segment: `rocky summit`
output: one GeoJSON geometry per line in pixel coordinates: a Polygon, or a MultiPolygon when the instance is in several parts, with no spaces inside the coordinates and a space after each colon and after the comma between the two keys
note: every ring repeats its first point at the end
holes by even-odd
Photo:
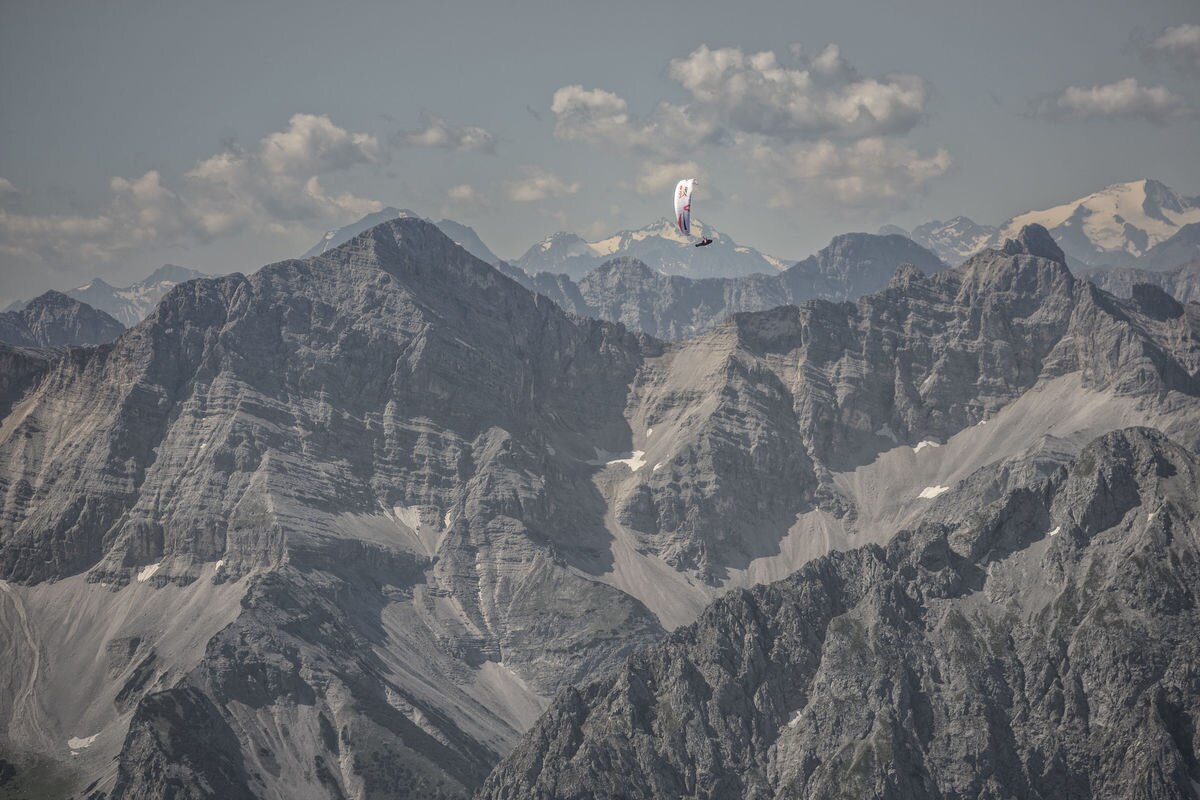
{"type": "Polygon", "coordinates": [[[43,348],[104,344],[112,341],[124,331],[124,326],[108,314],[59,292],[50,291],[34,299],[18,310],[0,312],[0,342],[11,346],[43,348]]]}
{"type": "MultiPolygon", "coordinates": [[[[0,349],[0,657],[0,744],[5,791],[112,799],[172,796],[408,798],[642,796],[872,796],[1062,796],[1122,796],[1123,787],[1175,785],[1194,768],[1184,653],[1189,646],[1195,448],[1200,441],[1200,308],[1149,286],[1122,300],[1071,274],[1046,230],[1034,227],[948,271],[899,266],[878,292],[738,313],[689,338],[668,342],[618,323],[570,313],[469,254],[427,221],[397,218],[312,257],[173,287],[147,318],[108,345],[53,353],[24,346],[0,349]],[[1122,747],[1136,720],[1147,737],[1122,747]]],[[[817,258],[812,274],[840,274],[817,258]]]]}

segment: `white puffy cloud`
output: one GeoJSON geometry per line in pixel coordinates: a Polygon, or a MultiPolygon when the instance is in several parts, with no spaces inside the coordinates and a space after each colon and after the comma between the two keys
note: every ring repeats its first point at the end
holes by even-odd
{"type": "Polygon", "coordinates": [[[477,151],[491,154],[495,152],[495,138],[488,130],[477,126],[453,127],[444,119],[436,115],[426,114],[423,129],[401,133],[397,138],[398,144],[465,151],[477,151]]]}
{"type": "Polygon", "coordinates": [[[748,53],[736,48],[710,48],[703,44],[687,56],[669,62],[667,73],[691,95],[687,104],[660,103],[645,119],[633,118],[623,97],[604,89],[587,89],[580,85],[563,86],[554,93],[551,109],[555,116],[555,136],[565,140],[579,140],[623,149],[650,151],[662,156],[704,143],[729,143],[737,133],[757,134],[788,142],[826,138],[854,139],[907,133],[924,119],[929,94],[925,82],[915,75],[895,74],[877,78],[863,77],[842,55],[837,45],[831,43],[811,58],[793,47],[796,66],[783,66],[772,51],[748,53]]]}
{"type": "Polygon", "coordinates": [[[923,120],[928,94],[924,81],[915,75],[895,74],[880,78],[863,78],[842,58],[836,45],[829,45],[813,58],[805,58],[801,52],[797,68],[782,66],[773,52],[746,53],[737,48],[711,49],[704,44],[686,57],[669,62],[669,75],[687,89],[696,103],[715,114],[719,123],[736,131],[765,135],[787,141],[808,140],[824,137],[855,139],[872,136],[902,134],[912,129],[923,120]]]}
{"type": "Polygon", "coordinates": [[[597,143],[613,141],[621,143],[629,141],[633,130],[631,124],[626,101],[615,93],[600,89],[586,89],[581,85],[576,84],[562,87],[555,91],[550,108],[555,117],[555,134],[559,139],[570,140],[576,139],[597,143]]]}
{"type": "Polygon", "coordinates": [[[554,93],[551,108],[556,118],[554,135],[561,140],[577,140],[618,150],[648,152],[660,155],[671,155],[700,144],[717,140],[722,133],[709,117],[692,108],[661,102],[646,120],[638,120],[629,115],[626,101],[615,93],[601,89],[586,89],[580,85],[563,86],[554,93]]]}
{"type": "Polygon", "coordinates": [[[1185,75],[1200,75],[1200,24],[1189,23],[1166,28],[1152,40],[1140,47],[1142,54],[1148,61],[1166,63],[1185,75]]]}
{"type": "Polygon", "coordinates": [[[450,188],[447,192],[447,197],[452,201],[463,203],[472,203],[477,202],[480,198],[474,187],[468,184],[460,184],[450,188]]]}
{"type": "Polygon", "coordinates": [[[700,46],[687,55],[669,62],[666,73],[688,93],[687,103],[661,103],[645,118],[634,117],[623,97],[609,90],[565,85],[555,92],[552,104],[557,139],[580,141],[640,157],[641,166],[632,188],[641,193],[657,193],[684,174],[698,173],[697,162],[713,155],[705,146],[729,146],[724,152],[760,174],[774,205],[789,205],[818,192],[823,200],[851,206],[900,204],[949,170],[952,160],[943,148],[925,156],[899,141],[925,120],[930,90],[919,76],[898,73],[877,77],[864,76],[843,56],[837,44],[829,44],[813,55],[794,45],[790,51],[794,63],[783,65],[773,51],[750,53],[737,48],[700,46]]]}
{"type": "Polygon", "coordinates": [[[185,192],[197,237],[207,239],[234,234],[250,229],[281,234],[295,223],[358,217],[381,209],[382,203],[347,193],[328,193],[319,176],[381,161],[381,150],[375,137],[367,134],[353,134],[336,126],[327,116],[296,114],[290,119],[288,129],[265,136],[251,151],[228,150],[201,161],[185,175],[188,182],[185,192]]]}
{"type": "Polygon", "coordinates": [[[922,155],[912,147],[879,136],[848,143],[824,140],[813,143],[795,143],[782,146],[761,141],[749,148],[751,162],[768,194],[768,204],[775,207],[792,207],[803,197],[855,208],[899,207],[927,189],[932,181],[944,175],[951,169],[953,162],[948,152],[940,147],[930,155],[922,155]]]}
{"type": "Polygon", "coordinates": [[[1176,120],[1195,116],[1195,111],[1189,107],[1184,99],[1163,86],[1141,86],[1135,78],[1128,78],[1108,84],[1085,87],[1070,86],[1057,94],[1041,98],[1033,104],[1034,115],[1055,119],[1076,118],[1142,119],[1157,125],[1164,125],[1176,120]]]}
{"type": "Polygon", "coordinates": [[[0,177],[0,197],[16,195],[20,193],[13,184],[12,184],[7,178],[0,177]]]}
{"type": "Polygon", "coordinates": [[[581,186],[578,182],[569,182],[554,173],[539,167],[527,167],[522,178],[509,182],[506,188],[508,197],[515,202],[534,202],[549,198],[575,194],[581,186]]]}
{"type": "Polygon", "coordinates": [[[133,249],[156,241],[162,236],[177,234],[184,225],[184,210],[179,196],[162,185],[159,172],[152,170],[135,179],[113,178],[110,182],[111,197],[106,212],[97,215],[56,214],[40,215],[0,212],[0,253],[19,262],[47,265],[53,269],[97,262],[109,262],[133,249]]]}
{"type": "Polygon", "coordinates": [[[178,186],[168,186],[156,169],[135,178],[113,177],[107,206],[93,215],[0,213],[0,253],[23,262],[58,269],[70,269],[112,262],[142,247],[204,241],[248,231],[272,233],[297,232],[297,226],[354,218],[383,208],[380,202],[324,188],[321,177],[383,160],[379,142],[371,135],[345,131],[323,115],[295,114],[284,130],[269,134],[248,150],[232,148],[197,162],[178,186]]]}
{"type": "Polygon", "coordinates": [[[640,171],[634,186],[635,190],[641,194],[656,194],[671,188],[681,179],[687,177],[694,177],[700,173],[700,168],[697,162],[689,160],[684,162],[664,163],[647,161],[642,163],[640,171]]]}
{"type": "Polygon", "coordinates": [[[445,200],[441,205],[441,212],[443,216],[453,217],[457,214],[472,213],[492,208],[492,203],[488,196],[469,183],[463,183],[452,186],[446,191],[445,200]]]}
{"type": "Polygon", "coordinates": [[[272,133],[262,139],[257,150],[258,159],[265,170],[273,174],[306,175],[347,169],[358,164],[372,163],[380,159],[380,148],[374,136],[360,133],[351,133],[335,125],[328,116],[299,113],[291,116],[287,130],[272,133]]]}

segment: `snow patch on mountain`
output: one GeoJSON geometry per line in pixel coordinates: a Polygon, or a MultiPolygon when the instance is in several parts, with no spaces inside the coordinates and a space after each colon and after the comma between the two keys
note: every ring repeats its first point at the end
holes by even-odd
{"type": "Polygon", "coordinates": [[[67,743],[69,748],[72,750],[80,750],[89,747],[101,734],[97,733],[90,736],[84,737],[73,737],[69,739],[67,743]]]}
{"type": "Polygon", "coordinates": [[[595,458],[586,462],[591,465],[608,467],[619,464],[626,466],[633,472],[637,472],[645,463],[645,451],[640,450],[613,452],[598,448],[593,448],[595,452],[595,458]]]}

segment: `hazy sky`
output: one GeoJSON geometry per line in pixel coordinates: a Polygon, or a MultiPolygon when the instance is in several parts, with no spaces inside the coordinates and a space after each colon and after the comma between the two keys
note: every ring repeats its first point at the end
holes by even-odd
{"type": "Polygon", "coordinates": [[[644,225],[668,213],[670,188],[685,172],[702,176],[696,214],[735,239],[781,257],[801,258],[839,232],[963,215],[993,225],[1025,209],[1057,204],[1115,182],[1154,176],[1185,195],[1200,194],[1200,6],[1195,0],[1119,0],[796,2],[403,2],[0,2],[0,304],[102,275],[116,284],[134,281],[165,261],[215,272],[244,271],[304,251],[323,232],[387,204],[470,224],[501,257],[514,257],[549,232],[564,229],[591,236],[644,225]]]}

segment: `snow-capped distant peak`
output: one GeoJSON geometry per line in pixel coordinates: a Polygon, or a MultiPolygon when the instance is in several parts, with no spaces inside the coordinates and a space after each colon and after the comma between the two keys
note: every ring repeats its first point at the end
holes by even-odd
{"type": "Polygon", "coordinates": [[[576,280],[612,258],[631,257],[640,260],[653,270],[666,274],[679,274],[702,278],[763,273],[776,273],[791,265],[782,259],[764,254],[751,247],[740,245],[710,226],[693,217],[691,238],[681,233],[671,219],[661,218],[642,228],[621,231],[590,242],[575,234],[559,232],[530,247],[514,264],[530,275],[540,272],[566,273],[576,280]],[[702,249],[690,247],[702,237],[713,239],[713,244],[702,249]]]}
{"type": "Polygon", "coordinates": [[[1200,205],[1181,197],[1161,182],[1145,179],[1131,182],[1109,185],[1098,191],[1068,203],[1015,216],[1001,227],[1001,237],[1010,238],[1026,225],[1036,223],[1047,228],[1068,254],[1089,265],[1127,263],[1173,235],[1184,225],[1200,222],[1200,205]]]}
{"type": "Polygon", "coordinates": [[[916,227],[909,235],[912,240],[933,251],[943,260],[952,264],[959,263],[985,248],[997,243],[998,229],[992,226],[979,225],[966,216],[956,216],[947,221],[935,220],[916,227]]]}

